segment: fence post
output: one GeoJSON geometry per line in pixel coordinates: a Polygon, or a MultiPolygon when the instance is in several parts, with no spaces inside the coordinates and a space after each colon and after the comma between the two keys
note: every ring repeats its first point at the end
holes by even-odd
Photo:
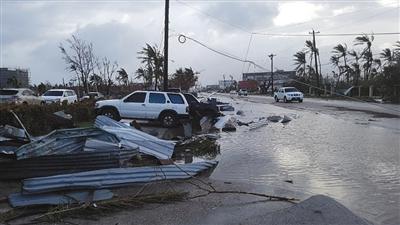
{"type": "Polygon", "coordinates": [[[358,86],[358,96],[361,97],[361,86],[358,86]]]}
{"type": "Polygon", "coordinates": [[[373,97],[373,85],[372,85],[370,86],[369,87],[369,97],[373,97]]]}

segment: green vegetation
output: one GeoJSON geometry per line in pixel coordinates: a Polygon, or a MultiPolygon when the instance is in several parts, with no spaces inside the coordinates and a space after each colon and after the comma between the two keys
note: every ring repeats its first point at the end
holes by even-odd
{"type": "Polygon", "coordinates": [[[65,128],[66,123],[60,123],[57,116],[52,113],[62,110],[66,113],[71,115],[74,125],[85,126],[95,119],[96,115],[95,115],[93,102],[82,102],[68,105],[53,104],[49,105],[8,105],[4,104],[0,105],[0,125],[5,125],[7,124],[19,127],[19,125],[12,114],[10,112],[11,109],[16,113],[30,134],[35,136],[47,134],[48,133],[55,129],[65,128]]]}

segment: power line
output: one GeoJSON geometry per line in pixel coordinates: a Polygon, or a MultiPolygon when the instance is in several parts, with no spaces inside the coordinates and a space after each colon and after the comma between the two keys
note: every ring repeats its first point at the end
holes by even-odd
{"type": "MultiPolygon", "coordinates": [[[[381,35],[399,35],[400,33],[400,32],[381,32],[375,33],[371,32],[373,33],[329,33],[323,34],[325,33],[316,34],[316,36],[353,36],[368,35],[372,35],[376,36],[381,35]]],[[[308,37],[311,35],[307,34],[298,34],[280,33],[262,33],[254,32],[251,34],[258,35],[271,36],[290,37],[308,37]]]]}

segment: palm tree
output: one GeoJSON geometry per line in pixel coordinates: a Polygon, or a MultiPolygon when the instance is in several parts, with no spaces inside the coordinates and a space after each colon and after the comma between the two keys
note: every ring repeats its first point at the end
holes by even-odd
{"type": "Polygon", "coordinates": [[[390,66],[394,60],[394,51],[392,52],[389,48],[385,48],[380,54],[381,57],[384,61],[383,65],[387,65],[386,64],[390,66]]]}
{"type": "MultiPolygon", "coordinates": [[[[310,64],[309,68],[312,68],[313,56],[315,59],[315,55],[317,58],[316,60],[318,61],[320,69],[319,68],[319,72],[315,67],[315,70],[313,70],[315,73],[317,84],[318,88],[319,87],[319,83],[321,72],[321,64],[319,55],[319,51],[318,48],[315,48],[313,42],[310,40],[306,40],[305,44],[306,48],[306,53],[310,53],[310,64]]],[[[311,71],[308,72],[311,74],[311,71]]]]}
{"type": "Polygon", "coordinates": [[[118,75],[116,79],[120,82],[124,83],[127,87],[128,83],[128,79],[129,80],[128,74],[124,68],[121,68],[121,69],[117,71],[118,75]]]}
{"type": "Polygon", "coordinates": [[[142,67],[141,67],[137,69],[135,73],[136,74],[136,78],[143,79],[144,81],[145,88],[148,88],[152,86],[153,84],[153,79],[152,81],[153,75],[152,69],[151,67],[147,69],[142,67]]]}
{"type": "Polygon", "coordinates": [[[347,45],[346,44],[342,45],[343,44],[338,44],[338,45],[333,47],[334,50],[332,51],[338,59],[343,58],[344,65],[343,69],[344,67],[343,73],[347,74],[346,75],[346,80],[348,84],[349,82],[349,78],[347,62],[347,58],[346,58],[348,53],[347,49],[347,45]]]}
{"type": "Polygon", "coordinates": [[[354,62],[350,65],[352,66],[351,70],[353,78],[353,84],[357,86],[360,78],[361,71],[359,62],[360,58],[360,55],[354,50],[350,51],[347,53],[354,58],[354,62]]]}
{"type": "Polygon", "coordinates": [[[89,78],[89,81],[92,86],[95,86],[96,91],[98,91],[98,86],[102,84],[103,80],[102,80],[101,76],[100,76],[96,74],[92,74],[89,78]]]}
{"type": "Polygon", "coordinates": [[[142,60],[141,62],[145,64],[145,66],[146,70],[139,71],[141,76],[143,75],[147,76],[144,80],[148,82],[149,81],[154,79],[155,87],[155,89],[157,89],[157,85],[159,80],[162,78],[163,70],[163,56],[157,46],[158,45],[152,46],[146,43],[146,47],[145,47],[140,51],[137,53],[141,55],[138,58],[142,60]],[[146,71],[146,73],[140,73],[143,72],[146,71]]]}
{"type": "Polygon", "coordinates": [[[361,54],[361,56],[365,62],[364,62],[363,66],[364,70],[364,75],[366,80],[368,80],[371,72],[373,60],[371,48],[374,37],[372,34],[370,38],[368,35],[364,34],[364,35],[356,37],[355,40],[355,45],[366,45],[361,54]]]}
{"type": "Polygon", "coordinates": [[[338,69],[340,71],[337,73],[334,72],[336,71],[332,71],[334,75],[337,79],[336,84],[338,84],[340,80],[340,78],[342,74],[342,67],[338,64],[340,64],[339,57],[338,57],[334,55],[330,57],[330,61],[332,65],[338,69]]]}
{"type": "Polygon", "coordinates": [[[296,67],[295,69],[298,75],[303,77],[305,76],[306,68],[306,53],[304,51],[300,51],[294,54],[294,59],[296,67]]]}

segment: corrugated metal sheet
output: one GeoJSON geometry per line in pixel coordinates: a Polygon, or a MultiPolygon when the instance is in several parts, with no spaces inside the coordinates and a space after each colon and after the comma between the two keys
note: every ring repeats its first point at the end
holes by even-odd
{"type": "Polygon", "coordinates": [[[75,128],[73,129],[68,129],[56,130],[41,138],[28,144],[24,145],[17,149],[15,153],[18,160],[28,158],[30,158],[47,155],[59,155],[74,152],[82,151],[87,138],[93,138],[107,142],[112,143],[118,144],[119,140],[116,136],[98,128],[75,128]]]}
{"type": "Polygon", "coordinates": [[[9,202],[12,207],[21,207],[39,205],[50,205],[71,204],[84,203],[87,201],[91,202],[105,200],[113,198],[113,194],[110,190],[104,189],[105,190],[86,191],[78,192],[56,193],[37,194],[31,195],[26,195],[19,193],[14,193],[9,195],[8,198],[9,202]]]}
{"type": "Polygon", "coordinates": [[[137,183],[142,183],[170,179],[186,179],[198,174],[201,172],[215,167],[218,163],[217,161],[206,161],[194,163],[179,165],[179,167],[175,165],[168,165],[148,167],[124,168],[107,169],[99,170],[77,173],[27,179],[23,181],[23,193],[42,193],[65,190],[84,189],[98,189],[118,187],[126,186],[137,183]]]}
{"type": "Polygon", "coordinates": [[[0,180],[19,179],[34,177],[45,176],[78,172],[101,169],[116,168],[123,166],[126,161],[138,154],[137,149],[121,149],[113,147],[108,150],[96,151],[88,151],[75,153],[71,153],[63,155],[55,155],[43,156],[19,160],[6,159],[0,160],[0,180]]]}
{"type": "Polygon", "coordinates": [[[132,145],[139,146],[139,150],[140,152],[154,156],[159,159],[168,159],[172,156],[175,146],[175,142],[171,141],[163,140],[136,129],[120,122],[111,119],[105,116],[98,116],[95,122],[95,126],[100,128],[106,131],[114,134],[120,139],[123,144],[130,146],[132,145]]]}

